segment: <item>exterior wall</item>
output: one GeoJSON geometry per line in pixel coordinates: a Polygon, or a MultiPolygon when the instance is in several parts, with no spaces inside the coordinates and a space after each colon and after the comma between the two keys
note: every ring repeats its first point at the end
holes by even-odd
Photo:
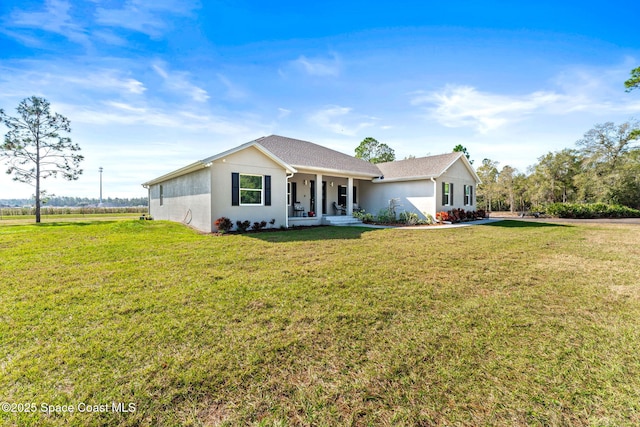
{"type": "Polygon", "coordinates": [[[461,160],[457,160],[442,176],[437,179],[435,203],[437,211],[446,211],[459,208],[468,211],[476,210],[476,198],[477,184],[469,171],[465,166],[461,160]],[[453,205],[442,205],[442,182],[453,183],[453,205]],[[473,193],[472,202],[469,206],[464,204],[464,185],[469,185],[473,186],[473,193]]]}
{"type": "Polygon", "coordinates": [[[204,168],[195,172],[172,179],[149,187],[149,211],[154,219],[182,222],[202,231],[211,231],[211,216],[210,207],[211,203],[210,188],[210,172],[208,168],[204,168]],[[162,185],[163,199],[160,205],[160,189],[162,185]]]}
{"type": "Polygon", "coordinates": [[[286,224],[287,203],[287,175],[283,167],[270,159],[253,146],[246,149],[236,152],[225,157],[214,161],[211,167],[211,198],[210,207],[212,220],[222,217],[228,217],[235,224],[237,220],[255,222],[275,220],[274,227],[279,227],[286,224]],[[262,206],[232,206],[232,176],[233,172],[242,174],[271,175],[271,206],[264,206],[264,197],[262,206]]]}
{"type": "Polygon", "coordinates": [[[376,215],[382,209],[388,208],[390,199],[399,198],[400,207],[397,210],[397,214],[404,211],[418,214],[420,218],[426,219],[426,213],[435,217],[436,211],[434,188],[434,183],[430,180],[419,180],[415,181],[387,182],[362,182],[361,189],[361,200],[360,207],[364,208],[366,212],[376,215]]]}

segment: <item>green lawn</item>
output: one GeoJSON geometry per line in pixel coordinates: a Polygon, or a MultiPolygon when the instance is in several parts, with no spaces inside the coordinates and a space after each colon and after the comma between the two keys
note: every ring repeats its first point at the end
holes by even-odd
{"type": "Polygon", "coordinates": [[[408,230],[323,227],[296,231],[224,236],[202,235],[180,225],[161,221],[87,221],[0,226],[0,401],[9,402],[9,410],[37,409],[30,413],[0,412],[0,425],[66,426],[293,425],[417,426],[636,426],[640,421],[640,226],[560,225],[506,221],[490,225],[451,229],[408,230]],[[46,415],[43,405],[61,405],[46,415]],[[114,412],[119,403],[131,412],[114,412]],[[75,412],[61,412],[68,404],[75,412]]]}

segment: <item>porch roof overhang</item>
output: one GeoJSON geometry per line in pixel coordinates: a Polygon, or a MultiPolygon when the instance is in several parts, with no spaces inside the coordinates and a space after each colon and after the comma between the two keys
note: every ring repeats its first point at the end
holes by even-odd
{"type": "Polygon", "coordinates": [[[352,171],[318,167],[313,167],[301,165],[294,165],[297,169],[296,173],[320,174],[341,177],[350,177],[356,179],[369,180],[373,180],[381,176],[378,174],[367,173],[359,171],[352,171]]]}
{"type": "Polygon", "coordinates": [[[397,177],[393,178],[386,178],[383,176],[377,178],[373,180],[373,183],[397,182],[409,181],[430,180],[435,179],[441,175],[424,175],[422,176],[397,177]]]}

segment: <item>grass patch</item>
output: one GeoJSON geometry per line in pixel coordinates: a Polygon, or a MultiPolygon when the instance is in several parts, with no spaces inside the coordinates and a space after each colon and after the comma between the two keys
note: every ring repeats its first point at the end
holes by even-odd
{"type": "Polygon", "coordinates": [[[478,226],[437,231],[324,227],[295,231],[223,236],[202,235],[177,224],[160,221],[87,222],[54,226],[14,225],[0,228],[0,389],[6,402],[60,405],[135,403],[135,412],[13,413],[0,411],[0,424],[57,426],[148,425],[457,425],[462,426],[527,425],[630,426],[640,424],[640,248],[640,227],[615,225],[541,226],[478,226]]]}

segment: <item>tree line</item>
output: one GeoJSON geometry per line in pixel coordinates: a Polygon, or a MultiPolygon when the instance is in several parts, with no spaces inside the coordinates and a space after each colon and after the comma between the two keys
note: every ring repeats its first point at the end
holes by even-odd
{"type": "MultiPolygon", "coordinates": [[[[97,206],[100,202],[98,198],[56,196],[43,200],[43,205],[50,207],[74,207],[97,206]]],[[[112,198],[110,197],[102,200],[102,207],[127,207],[148,206],[148,197],[130,198],[112,198]]],[[[35,198],[30,199],[0,199],[0,206],[12,207],[35,206],[35,198]]]]}
{"type": "Polygon", "coordinates": [[[615,204],[640,209],[640,128],[639,122],[633,121],[617,125],[611,122],[596,125],[576,142],[576,148],[567,148],[541,156],[536,164],[528,168],[526,174],[508,165],[499,169],[499,163],[485,158],[476,170],[483,183],[477,189],[477,206],[489,211],[496,210],[524,211],[534,209],[552,203],[600,203],[615,204]]]}

